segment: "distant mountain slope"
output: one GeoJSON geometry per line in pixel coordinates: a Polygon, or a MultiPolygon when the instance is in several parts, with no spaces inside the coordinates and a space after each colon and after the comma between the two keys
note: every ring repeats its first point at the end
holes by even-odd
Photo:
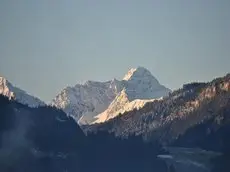
{"type": "MultiPolygon", "coordinates": [[[[230,78],[230,74],[223,77],[215,79],[208,83],[193,83],[184,85],[183,88],[173,92],[166,98],[147,103],[141,108],[137,110],[126,112],[121,116],[116,117],[104,123],[85,126],[81,127],[86,133],[89,132],[105,131],[114,132],[116,136],[126,137],[133,135],[143,135],[148,140],[155,139],[160,141],[164,144],[172,143],[177,139],[177,143],[182,142],[184,137],[189,134],[186,132],[194,127],[194,131],[200,131],[199,125],[203,124],[204,129],[207,134],[213,132],[217,133],[216,129],[222,128],[226,126],[230,126],[230,78]]],[[[191,146],[197,146],[199,141],[205,137],[205,135],[199,136],[203,131],[202,132],[194,133],[190,137],[185,139],[187,142],[193,135],[194,139],[190,140],[191,146]],[[199,137],[199,140],[194,138],[199,137]]],[[[221,140],[217,139],[216,147],[220,148],[221,140]]],[[[230,130],[226,129],[225,131],[230,134],[230,130]]],[[[188,142],[183,145],[189,145],[188,142]]]]}
{"type": "Polygon", "coordinates": [[[43,102],[39,99],[35,97],[30,95],[24,91],[18,88],[13,86],[6,78],[2,77],[0,77],[0,94],[6,96],[10,99],[14,99],[23,104],[27,105],[31,107],[43,106],[46,104],[43,102]]]}
{"type": "Polygon", "coordinates": [[[68,87],[61,91],[61,93],[56,96],[53,100],[51,104],[51,105],[64,110],[67,114],[72,116],[78,121],[82,116],[83,115],[87,116],[88,120],[92,120],[93,117],[98,114],[105,110],[121,89],[121,85],[120,82],[115,79],[107,82],[103,82],[87,81],[84,85],[78,84],[73,87],[68,87]]]}
{"type": "Polygon", "coordinates": [[[79,124],[87,124],[98,123],[103,122],[116,116],[120,113],[127,111],[132,110],[131,107],[138,108],[143,106],[148,100],[153,101],[152,99],[159,98],[165,96],[167,96],[170,90],[161,85],[152,75],[148,70],[142,67],[138,67],[138,68],[130,70],[125,76],[123,80],[119,81],[115,79],[110,81],[104,82],[88,81],[84,84],[78,84],[73,87],[67,87],[59,94],[52,101],[51,105],[64,110],[68,114],[74,117],[78,121],[79,119],[79,124]],[[139,99],[138,102],[134,100],[139,99]]]}

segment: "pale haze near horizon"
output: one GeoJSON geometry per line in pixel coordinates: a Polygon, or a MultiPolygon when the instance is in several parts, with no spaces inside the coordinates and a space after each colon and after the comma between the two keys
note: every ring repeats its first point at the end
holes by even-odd
{"type": "Polygon", "coordinates": [[[172,1],[158,0],[118,0],[114,1],[106,0],[82,0],[64,1],[58,0],[54,1],[40,0],[0,0],[0,75],[6,77],[10,82],[45,101],[49,101],[66,86],[72,86],[87,80],[105,81],[114,78],[121,79],[127,72],[131,68],[142,66],[148,69],[162,84],[171,89],[179,88],[185,83],[193,81],[209,81],[216,77],[224,75],[229,72],[230,60],[230,1],[226,0],[217,1],[213,0],[176,0],[172,1]]]}

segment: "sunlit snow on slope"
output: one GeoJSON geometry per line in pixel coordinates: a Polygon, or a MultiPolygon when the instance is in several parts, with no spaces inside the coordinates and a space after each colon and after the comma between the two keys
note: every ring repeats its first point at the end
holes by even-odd
{"type": "Polygon", "coordinates": [[[155,101],[160,99],[146,99],[142,100],[140,99],[136,99],[132,101],[131,102],[127,101],[123,103],[121,102],[123,101],[116,101],[121,104],[120,105],[118,109],[117,107],[119,106],[113,105],[116,103],[111,103],[107,110],[100,114],[95,117],[96,120],[92,123],[99,123],[104,122],[117,116],[120,114],[122,115],[123,113],[131,111],[135,109],[138,110],[143,107],[146,103],[155,101]]]}

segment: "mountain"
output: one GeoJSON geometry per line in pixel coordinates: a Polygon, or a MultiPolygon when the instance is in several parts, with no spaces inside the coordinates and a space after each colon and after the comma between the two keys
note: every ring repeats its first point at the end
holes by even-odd
{"type": "Polygon", "coordinates": [[[4,96],[0,95],[0,171],[5,172],[17,172],[30,171],[37,172],[41,171],[46,172],[54,171],[59,172],[67,171],[72,172],[76,171],[87,172],[92,172],[96,169],[102,172],[110,171],[114,172],[118,171],[123,172],[130,171],[137,172],[141,171],[146,172],[155,171],[164,172],[173,171],[178,172],[183,171],[188,168],[192,172],[192,169],[197,169],[194,171],[229,172],[230,166],[230,141],[229,137],[230,133],[230,74],[207,83],[195,83],[185,84],[182,88],[171,93],[166,97],[159,99],[151,99],[152,101],[146,102],[138,109],[136,104],[140,104],[136,97],[132,100],[124,88],[119,92],[121,99],[130,102],[131,110],[108,120],[103,123],[99,123],[87,126],[81,126],[87,135],[86,137],[80,128],[72,118],[68,116],[61,110],[54,107],[45,106],[32,108],[17,102],[4,96]],[[166,151],[162,145],[168,147],[166,151]]]}
{"type": "Polygon", "coordinates": [[[142,108],[124,113],[122,116],[118,116],[104,123],[91,125],[81,126],[84,131],[86,132],[109,131],[120,137],[128,137],[131,135],[141,135],[148,140],[158,140],[162,142],[162,144],[170,144],[175,142],[179,144],[185,140],[191,140],[183,145],[201,146],[201,139],[204,145],[209,145],[208,149],[216,149],[221,147],[221,140],[212,137],[213,140],[217,140],[215,143],[208,138],[210,133],[216,133],[227,131],[221,135],[230,134],[230,129],[225,127],[230,126],[230,74],[223,77],[217,78],[210,82],[206,83],[194,83],[186,84],[180,89],[173,92],[167,97],[146,103],[142,108]],[[220,128],[227,128],[221,132],[220,128]],[[210,143],[205,143],[208,139],[210,143]],[[199,140],[199,144],[195,141],[199,140]]]}
{"type": "Polygon", "coordinates": [[[166,172],[166,164],[156,156],[158,155],[166,153],[158,143],[144,143],[141,137],[131,137],[128,139],[120,139],[113,136],[115,135],[104,132],[98,133],[95,135],[91,135],[85,136],[81,129],[73,119],[62,111],[53,107],[46,106],[42,107],[32,108],[14,101],[9,101],[9,99],[0,95],[0,171],[3,172],[62,172],[93,172],[96,170],[102,172],[125,172],[129,171],[136,172],[151,172],[155,170],[162,172],[166,172]]]}
{"type": "Polygon", "coordinates": [[[61,91],[52,101],[51,105],[64,110],[67,114],[73,116],[81,125],[86,124],[98,123],[103,122],[116,116],[120,113],[127,111],[132,110],[132,108],[139,108],[143,106],[147,101],[154,101],[152,100],[165,96],[167,96],[170,90],[160,84],[152,75],[148,70],[142,67],[139,67],[135,69],[130,69],[123,79],[121,81],[114,79],[110,81],[104,82],[88,81],[83,84],[78,84],[73,87],[68,87],[61,91]]]}
{"type": "Polygon", "coordinates": [[[183,87],[173,92],[167,97],[147,103],[141,108],[126,112],[122,116],[118,116],[103,123],[88,125],[82,125],[81,127],[86,134],[95,133],[106,131],[110,133],[114,133],[116,137],[127,138],[131,136],[142,136],[147,142],[157,141],[166,146],[181,147],[192,148],[191,150],[181,149],[186,151],[184,152],[177,151],[174,156],[172,155],[160,155],[159,157],[164,159],[168,165],[173,164],[177,168],[172,171],[180,172],[189,167],[191,169],[202,167],[200,170],[204,171],[219,172],[227,172],[230,168],[229,163],[230,165],[230,141],[229,137],[230,133],[230,73],[225,76],[218,78],[206,83],[196,83],[196,82],[183,85],[183,87]],[[202,154],[206,154],[204,150],[217,152],[220,156],[211,159],[202,154]],[[201,156],[199,158],[195,156],[188,160],[185,154],[192,155],[192,154],[201,156]],[[194,153],[193,149],[199,148],[201,153],[194,153]],[[175,160],[178,158],[182,160],[175,160]]]}
{"type": "Polygon", "coordinates": [[[134,108],[138,109],[144,106],[147,102],[151,102],[158,98],[166,96],[169,94],[170,90],[161,85],[160,84],[152,75],[148,70],[142,67],[140,67],[136,69],[131,69],[125,76],[122,81],[124,86],[123,90],[119,93],[109,106],[104,112],[100,114],[95,117],[96,119],[97,120],[92,123],[99,123],[104,122],[110,119],[115,117],[119,114],[121,114],[128,111],[132,111],[134,108]]]}
{"type": "Polygon", "coordinates": [[[51,104],[51,105],[63,110],[69,115],[73,116],[77,122],[83,115],[84,115],[88,117],[89,119],[105,110],[109,105],[110,103],[116,96],[121,89],[120,86],[120,82],[115,79],[110,81],[104,82],[88,81],[84,84],[78,84],[73,87],[68,87],[61,91],[61,93],[56,96],[53,100],[51,104]]]}
{"type": "Polygon", "coordinates": [[[35,97],[30,95],[24,91],[18,88],[13,86],[6,78],[2,77],[0,77],[0,94],[6,96],[10,99],[15,99],[19,102],[23,104],[28,105],[30,107],[44,106],[46,104],[43,102],[39,99],[35,97]]]}

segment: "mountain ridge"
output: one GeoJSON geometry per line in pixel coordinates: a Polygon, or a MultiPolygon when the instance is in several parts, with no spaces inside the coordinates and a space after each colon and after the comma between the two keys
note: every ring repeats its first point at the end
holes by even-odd
{"type": "Polygon", "coordinates": [[[44,106],[46,105],[43,101],[36,97],[29,94],[25,91],[17,87],[13,86],[14,85],[5,78],[6,77],[0,76],[0,94],[1,94],[9,98],[10,99],[15,99],[19,102],[23,104],[30,106],[28,107],[33,107],[44,106]]]}
{"type": "MultiPolygon", "coordinates": [[[[138,110],[134,110],[129,112],[125,112],[122,116],[118,116],[103,123],[85,126],[81,126],[84,131],[86,132],[108,131],[113,133],[117,136],[126,138],[132,135],[143,135],[147,140],[152,139],[156,139],[164,144],[172,143],[179,138],[183,141],[184,137],[180,138],[180,136],[186,135],[189,129],[196,128],[193,130],[200,130],[199,125],[203,126],[204,130],[209,124],[209,129],[207,129],[207,138],[209,132],[217,132],[217,128],[223,128],[229,123],[230,119],[228,115],[230,111],[230,73],[225,76],[218,78],[206,83],[194,83],[184,84],[182,88],[174,91],[167,97],[163,99],[147,103],[143,107],[138,110]]],[[[190,140],[190,142],[186,143],[188,145],[195,141],[190,140]]]]}
{"type": "MultiPolygon", "coordinates": [[[[101,122],[101,120],[97,121],[97,118],[101,118],[98,115],[106,111],[115,99],[119,98],[120,93],[124,92],[128,96],[123,96],[123,98],[127,99],[127,103],[132,101],[136,99],[142,99],[146,101],[148,98],[151,102],[153,98],[159,98],[163,96],[167,96],[171,90],[163,86],[159,82],[148,70],[143,67],[136,67],[138,68],[133,68],[128,71],[123,80],[119,80],[115,79],[108,81],[104,82],[94,81],[87,81],[83,84],[77,84],[72,87],[68,87],[62,90],[52,101],[51,105],[62,109],[69,115],[73,116],[79,124],[84,124],[88,123],[101,122]]],[[[119,114],[115,113],[111,116],[105,118],[108,119],[119,114]]],[[[113,107],[114,110],[118,107],[113,107]]]]}

